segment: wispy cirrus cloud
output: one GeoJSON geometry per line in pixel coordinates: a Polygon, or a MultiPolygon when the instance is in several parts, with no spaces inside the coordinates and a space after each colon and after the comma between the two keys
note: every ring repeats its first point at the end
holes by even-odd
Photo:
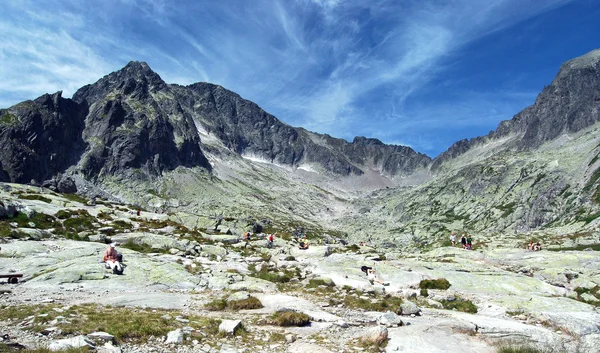
{"type": "MultiPolygon", "coordinates": [[[[504,88],[487,87],[476,100],[465,85],[454,91],[454,103],[441,100],[434,94],[424,95],[436,81],[455,69],[463,48],[489,35],[569,2],[565,0],[416,1],[412,0],[324,0],[184,1],[175,3],[164,0],[117,0],[105,1],[49,0],[44,8],[31,0],[4,3],[6,10],[0,14],[0,28],[6,40],[0,41],[0,107],[49,92],[64,90],[66,95],[133,60],[144,60],[167,81],[183,84],[206,81],[222,85],[257,103],[289,124],[349,139],[357,135],[376,137],[388,142],[402,142],[422,151],[436,154],[449,145],[450,136],[439,138],[448,122],[471,129],[484,124],[492,125],[521,108],[530,96],[512,99],[500,93],[504,88]]],[[[451,86],[460,80],[454,75],[451,86]]]]}

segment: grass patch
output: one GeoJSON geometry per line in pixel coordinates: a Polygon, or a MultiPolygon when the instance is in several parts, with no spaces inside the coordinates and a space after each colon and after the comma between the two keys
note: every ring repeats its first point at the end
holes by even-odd
{"type": "Polygon", "coordinates": [[[59,210],[55,215],[57,218],[62,220],[70,218],[72,214],[71,213],[70,211],[66,210],[59,210]]]}
{"type": "Polygon", "coordinates": [[[217,299],[210,302],[204,305],[204,308],[211,311],[220,311],[225,310],[226,306],[227,308],[227,303],[226,299],[221,298],[223,299],[217,299]]]}
{"type": "Polygon", "coordinates": [[[452,301],[448,301],[444,300],[440,301],[444,308],[450,310],[454,310],[469,313],[473,313],[473,314],[477,313],[478,309],[477,308],[471,301],[460,298],[456,298],[458,299],[452,301]]]}
{"type": "Polygon", "coordinates": [[[52,200],[43,196],[36,194],[19,194],[18,198],[20,199],[29,200],[35,200],[42,201],[46,203],[50,203],[53,201],[52,200]]]}
{"type": "Polygon", "coordinates": [[[247,299],[237,300],[227,302],[227,308],[230,310],[245,310],[258,309],[263,308],[263,306],[259,299],[255,297],[251,296],[250,295],[247,299]]]}
{"type": "Polygon", "coordinates": [[[362,309],[368,311],[378,311],[380,312],[391,311],[397,314],[401,314],[402,312],[401,305],[403,301],[402,298],[389,295],[379,298],[366,299],[358,295],[346,295],[343,300],[344,305],[350,308],[355,309],[362,309]]]}
{"type": "Polygon", "coordinates": [[[518,343],[504,343],[499,345],[496,352],[499,353],[551,353],[556,352],[553,350],[546,349],[542,348],[539,348],[535,346],[530,344],[518,343]]]}
{"type": "Polygon", "coordinates": [[[71,193],[67,194],[62,194],[63,197],[68,200],[74,202],[85,204],[87,203],[87,199],[77,194],[71,193]]]}
{"type": "Polygon", "coordinates": [[[285,311],[281,312],[277,312],[270,316],[270,324],[283,327],[289,327],[294,326],[298,327],[305,326],[309,325],[311,318],[307,314],[299,312],[289,311],[285,311]]]}
{"type": "MultiPolygon", "coordinates": [[[[92,351],[87,347],[76,348],[72,347],[58,352],[65,353],[88,353],[92,351]]],[[[34,348],[36,349],[19,350],[18,352],[33,353],[52,353],[54,352],[47,348],[34,348]]],[[[17,352],[15,349],[10,347],[3,343],[0,343],[0,352],[17,352]]]]}
{"type": "Polygon", "coordinates": [[[419,287],[422,289],[439,289],[444,290],[449,289],[451,285],[448,280],[444,278],[439,278],[441,279],[427,280],[423,280],[419,283],[419,287]]]}
{"type": "Polygon", "coordinates": [[[148,309],[117,307],[105,307],[97,305],[82,305],[63,308],[57,311],[58,307],[51,305],[33,305],[29,306],[0,306],[0,320],[9,321],[9,325],[15,325],[25,319],[32,317],[30,325],[23,328],[37,333],[47,327],[50,321],[55,320],[59,315],[69,319],[60,321],[55,325],[62,330],[63,335],[76,335],[99,331],[107,332],[115,336],[118,341],[145,342],[151,337],[163,337],[170,331],[188,325],[202,330],[207,333],[214,335],[218,333],[219,320],[215,320],[198,317],[190,317],[190,322],[186,324],[165,317],[165,314],[172,315],[172,311],[156,309],[148,309]]]}
{"type": "Polygon", "coordinates": [[[258,298],[250,296],[246,299],[228,301],[222,298],[214,300],[204,305],[204,308],[211,311],[215,311],[232,310],[232,311],[258,309],[263,308],[262,304],[258,298]]]}
{"type": "Polygon", "coordinates": [[[5,113],[4,113],[0,119],[0,124],[11,125],[17,121],[18,119],[16,116],[7,112],[5,113]]]}

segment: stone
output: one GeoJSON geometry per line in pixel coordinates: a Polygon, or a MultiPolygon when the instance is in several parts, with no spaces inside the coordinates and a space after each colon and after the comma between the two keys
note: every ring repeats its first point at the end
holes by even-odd
{"type": "Polygon", "coordinates": [[[95,348],[95,343],[84,335],[81,335],[73,337],[54,341],[52,341],[48,346],[49,351],[59,351],[66,350],[72,348],[79,348],[86,347],[95,348]]]}
{"type": "Polygon", "coordinates": [[[294,335],[290,334],[286,334],[285,337],[286,344],[287,343],[289,344],[295,342],[296,339],[294,335]]]}
{"type": "Polygon", "coordinates": [[[236,330],[241,327],[242,323],[241,320],[223,320],[219,326],[219,332],[223,332],[223,333],[231,335],[234,335],[236,330]]]}
{"type": "Polygon", "coordinates": [[[94,332],[90,334],[87,335],[88,338],[93,340],[96,342],[100,341],[107,342],[114,342],[115,340],[114,336],[110,334],[105,332],[100,331],[98,332],[94,332]]]}
{"type": "Polygon", "coordinates": [[[75,182],[71,177],[67,176],[63,176],[58,182],[57,184],[57,188],[58,192],[63,193],[67,193],[72,194],[77,192],[77,188],[75,182]]]}
{"type": "Polygon", "coordinates": [[[404,302],[400,304],[401,309],[402,311],[402,315],[419,315],[421,311],[421,310],[414,302],[410,301],[404,301],[404,302]]]}
{"type": "Polygon", "coordinates": [[[177,329],[169,332],[165,340],[165,344],[176,344],[178,345],[183,343],[184,338],[184,334],[182,330],[181,329],[177,329]]]}
{"type": "Polygon", "coordinates": [[[96,352],[99,353],[122,353],[122,351],[120,347],[114,346],[112,342],[107,342],[102,346],[98,347],[96,352]]]}
{"type": "Polygon", "coordinates": [[[244,300],[249,298],[250,296],[248,292],[244,291],[239,291],[232,293],[227,299],[227,301],[231,301],[244,300]]]}
{"type": "Polygon", "coordinates": [[[367,334],[361,337],[360,340],[367,343],[372,343],[378,345],[380,345],[388,339],[388,330],[386,326],[379,325],[368,330],[367,334]]]}
{"type": "Polygon", "coordinates": [[[393,312],[389,311],[387,311],[387,312],[381,315],[377,318],[377,323],[381,325],[383,325],[387,327],[402,326],[403,324],[402,319],[398,315],[393,312]]]}

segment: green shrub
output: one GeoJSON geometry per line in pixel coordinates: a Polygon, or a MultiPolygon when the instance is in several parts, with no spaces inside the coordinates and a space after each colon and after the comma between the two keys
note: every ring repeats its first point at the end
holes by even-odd
{"type": "Polygon", "coordinates": [[[439,278],[441,279],[429,280],[422,280],[418,286],[422,289],[440,289],[444,290],[449,289],[451,285],[447,279],[443,278],[439,278]]]}
{"type": "Polygon", "coordinates": [[[420,295],[424,297],[428,297],[429,293],[428,295],[428,289],[426,288],[421,288],[420,291],[420,295]]]}
{"type": "Polygon", "coordinates": [[[227,306],[227,301],[224,299],[216,299],[204,305],[204,308],[211,311],[220,311],[224,310],[227,306]]]}
{"type": "Polygon", "coordinates": [[[263,306],[259,299],[255,297],[251,296],[250,296],[246,299],[231,301],[227,302],[227,308],[231,310],[241,310],[258,309],[263,308],[263,306]]]}
{"type": "Polygon", "coordinates": [[[71,212],[67,210],[59,210],[55,215],[57,218],[62,219],[67,219],[71,217],[71,212]]]}
{"type": "Polygon", "coordinates": [[[271,324],[284,327],[297,326],[299,327],[309,325],[311,318],[306,314],[300,312],[288,311],[284,311],[282,312],[277,312],[273,314],[270,318],[271,324]]]}
{"type": "Polygon", "coordinates": [[[398,297],[392,296],[388,294],[384,297],[376,300],[367,299],[363,298],[357,295],[346,295],[344,298],[344,305],[350,308],[355,309],[362,309],[368,311],[378,311],[382,312],[389,311],[395,312],[397,314],[401,314],[402,311],[400,306],[403,302],[402,298],[398,297]]]}
{"type": "Polygon", "coordinates": [[[205,309],[212,311],[233,310],[233,311],[242,310],[259,309],[264,307],[258,298],[250,296],[246,299],[228,301],[222,298],[214,300],[204,305],[205,309]]]}
{"type": "Polygon", "coordinates": [[[458,299],[452,301],[448,301],[444,300],[440,301],[444,308],[450,310],[455,310],[468,313],[477,313],[478,309],[477,308],[471,301],[459,298],[456,298],[458,299]]]}

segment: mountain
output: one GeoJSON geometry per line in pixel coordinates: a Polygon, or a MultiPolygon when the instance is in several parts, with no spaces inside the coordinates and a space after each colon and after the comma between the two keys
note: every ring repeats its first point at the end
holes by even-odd
{"type": "Polygon", "coordinates": [[[321,231],[387,243],[391,246],[428,246],[440,241],[440,236],[454,230],[480,233],[484,237],[540,231],[546,236],[591,231],[598,223],[600,136],[597,132],[600,106],[600,49],[564,63],[552,83],[543,89],[534,104],[498,126],[490,135],[457,142],[434,160],[407,147],[387,145],[375,139],[356,137],[352,142],[286,125],[254,103],[218,85],[203,82],[185,86],[165,83],[146,63],[131,62],[122,69],[78,90],[71,99],[63,98],[60,92],[0,110],[0,180],[22,183],[37,183],[71,193],[76,186],[82,194],[113,197],[151,208],[166,208],[187,213],[189,225],[208,224],[218,212],[232,219],[274,219],[290,225],[304,224],[321,231]]]}
{"type": "Polygon", "coordinates": [[[151,178],[178,167],[199,167],[211,170],[203,148],[218,154],[229,153],[252,157],[295,168],[305,164],[315,165],[323,170],[340,175],[362,175],[367,168],[374,168],[390,176],[410,174],[429,165],[430,158],[404,146],[387,146],[377,140],[358,138],[352,143],[286,125],[253,103],[222,87],[206,83],[197,83],[186,87],[166,84],[146,63],[131,62],[122,69],[78,90],[71,99],[63,99],[60,92],[53,95],[45,95],[33,101],[24,102],[0,112],[3,117],[0,144],[8,152],[2,156],[2,180],[24,183],[49,179],[71,167],[72,171],[80,173],[88,180],[94,180],[105,175],[151,178]],[[226,151],[218,151],[202,144],[202,133],[217,139],[226,151]],[[43,168],[31,168],[39,164],[43,168]]]}
{"type": "Polygon", "coordinates": [[[368,205],[355,200],[356,207],[364,209],[359,217],[351,214],[339,220],[352,233],[364,237],[370,237],[373,229],[378,229],[380,240],[395,239],[398,246],[433,244],[445,239],[452,230],[477,234],[483,241],[493,241],[498,238],[510,237],[520,239],[531,237],[559,242],[565,237],[596,239],[600,213],[600,162],[599,112],[600,108],[600,50],[596,50],[562,64],[556,77],[538,96],[534,104],[524,109],[510,120],[501,122],[496,130],[485,136],[457,142],[433,161],[430,170],[434,176],[431,180],[416,187],[379,191],[368,205]]]}

